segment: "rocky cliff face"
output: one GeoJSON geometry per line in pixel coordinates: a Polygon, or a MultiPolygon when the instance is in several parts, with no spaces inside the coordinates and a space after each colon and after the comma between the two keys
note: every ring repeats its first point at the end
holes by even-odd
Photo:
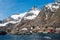
{"type": "MultiPolygon", "coordinates": [[[[39,11],[34,12],[36,11],[34,11],[35,9],[27,13],[21,20],[21,21],[13,25],[12,23],[10,27],[12,26],[12,30],[11,28],[9,33],[14,34],[18,34],[22,33],[29,32],[32,30],[32,31],[36,30],[38,30],[40,28],[45,28],[52,27],[53,29],[58,28],[60,28],[60,5],[59,7],[58,3],[50,3],[52,4],[48,4],[43,7],[41,11],[37,14],[35,13],[39,11]],[[33,16],[33,14],[34,14],[34,15],[33,16]],[[36,17],[36,15],[37,15],[37,16],[36,17]],[[32,19],[32,20],[31,21],[31,19],[32,19]]],[[[10,25],[11,24],[7,25],[6,26],[6,27],[10,25]]],[[[35,32],[36,32],[37,31],[35,31],[35,32]]]]}
{"type": "MultiPolygon", "coordinates": [[[[32,20],[26,20],[22,19],[22,21],[14,26],[16,26],[17,29],[18,27],[18,33],[20,33],[22,29],[23,28],[27,28],[29,31],[29,27],[31,30],[31,26],[33,28],[39,27],[38,28],[42,27],[46,28],[51,27],[55,29],[56,28],[60,28],[60,10],[59,6],[56,6],[57,4],[51,4],[52,6],[52,8],[44,6],[45,7],[41,10],[36,18],[32,20]],[[54,9],[53,5],[56,7],[54,9]],[[56,8],[57,7],[59,8],[56,8]]],[[[13,28],[16,32],[17,30],[13,28]]],[[[48,6],[49,6],[49,5],[48,4],[48,6]]]]}

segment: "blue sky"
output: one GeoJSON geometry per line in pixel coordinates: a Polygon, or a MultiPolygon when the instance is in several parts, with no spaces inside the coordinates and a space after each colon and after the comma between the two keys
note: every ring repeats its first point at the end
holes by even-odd
{"type": "Polygon", "coordinates": [[[39,9],[43,7],[43,5],[54,2],[54,0],[0,0],[0,20],[7,18],[13,14],[16,14],[17,12],[17,14],[27,11],[35,5],[39,8],[39,9]]]}

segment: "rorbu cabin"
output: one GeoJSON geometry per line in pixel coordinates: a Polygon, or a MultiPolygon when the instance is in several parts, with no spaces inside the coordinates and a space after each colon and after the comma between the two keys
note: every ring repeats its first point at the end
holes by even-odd
{"type": "Polygon", "coordinates": [[[52,27],[48,27],[47,30],[48,33],[53,33],[54,31],[52,27]]]}
{"type": "Polygon", "coordinates": [[[60,28],[56,28],[56,33],[60,33],[60,28]]]}

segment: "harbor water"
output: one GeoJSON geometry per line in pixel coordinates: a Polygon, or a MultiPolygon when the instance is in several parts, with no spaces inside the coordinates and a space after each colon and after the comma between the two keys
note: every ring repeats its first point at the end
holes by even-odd
{"type": "Polygon", "coordinates": [[[10,34],[4,35],[0,35],[0,40],[60,40],[60,34],[49,34],[37,33],[32,33],[34,34],[24,35],[8,35],[10,34]]]}

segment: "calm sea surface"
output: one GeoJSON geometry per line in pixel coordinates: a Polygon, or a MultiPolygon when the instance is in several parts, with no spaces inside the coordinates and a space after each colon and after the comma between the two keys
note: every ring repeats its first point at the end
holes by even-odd
{"type": "Polygon", "coordinates": [[[7,35],[9,34],[5,35],[0,35],[0,40],[60,40],[60,34],[48,34],[36,33],[32,33],[34,34],[26,35],[7,35]]]}

